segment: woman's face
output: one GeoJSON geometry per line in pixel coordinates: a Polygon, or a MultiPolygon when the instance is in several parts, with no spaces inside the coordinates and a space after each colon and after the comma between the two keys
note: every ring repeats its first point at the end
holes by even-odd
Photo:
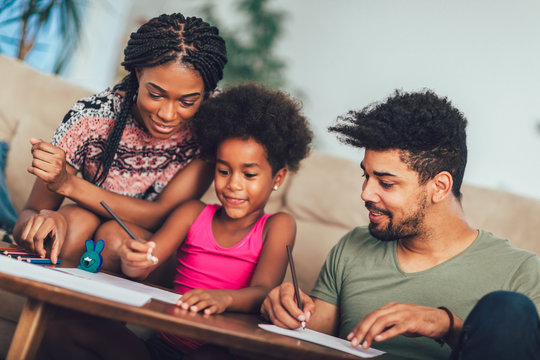
{"type": "Polygon", "coordinates": [[[149,133],[154,137],[161,139],[167,139],[184,127],[197,111],[203,99],[204,93],[204,81],[198,72],[186,66],[181,65],[173,61],[162,65],[136,70],[139,86],[136,105],[133,110],[136,120],[145,126],[149,133]]]}

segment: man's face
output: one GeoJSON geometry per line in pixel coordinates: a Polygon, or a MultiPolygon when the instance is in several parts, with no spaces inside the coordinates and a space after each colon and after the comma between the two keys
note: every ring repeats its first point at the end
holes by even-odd
{"type": "Polygon", "coordinates": [[[426,185],[420,185],[418,174],[407,166],[400,158],[401,152],[397,150],[388,150],[382,151],[366,150],[361,166],[364,171],[364,179],[362,197],[369,212],[370,223],[369,228],[371,234],[378,239],[384,241],[389,241],[413,237],[425,231],[424,223],[426,210],[430,205],[426,185]]]}

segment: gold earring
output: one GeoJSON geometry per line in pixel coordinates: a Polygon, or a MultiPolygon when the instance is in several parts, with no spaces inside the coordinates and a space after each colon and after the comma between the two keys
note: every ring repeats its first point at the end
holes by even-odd
{"type": "Polygon", "coordinates": [[[275,190],[273,191],[277,191],[278,189],[278,185],[275,185],[273,189],[275,190]]]}

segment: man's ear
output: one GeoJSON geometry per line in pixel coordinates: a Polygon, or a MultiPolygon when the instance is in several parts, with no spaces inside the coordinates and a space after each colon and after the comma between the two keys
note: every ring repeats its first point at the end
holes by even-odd
{"type": "Polygon", "coordinates": [[[276,174],[274,176],[273,182],[273,186],[274,190],[277,190],[283,183],[286,177],[288,171],[287,168],[283,168],[279,170],[278,170],[276,174]]]}
{"type": "Polygon", "coordinates": [[[438,203],[444,200],[449,195],[452,193],[453,182],[453,178],[451,174],[447,171],[442,171],[429,181],[432,183],[432,189],[433,191],[431,196],[433,203],[438,203]]]}

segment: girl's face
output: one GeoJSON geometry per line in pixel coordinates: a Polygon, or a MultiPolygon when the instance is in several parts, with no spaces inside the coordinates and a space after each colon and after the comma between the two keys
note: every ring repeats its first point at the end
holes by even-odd
{"type": "Polygon", "coordinates": [[[137,100],[134,112],[136,120],[143,124],[152,136],[161,139],[167,139],[184,127],[197,111],[203,99],[204,91],[204,81],[198,72],[172,61],[162,65],[136,70],[139,86],[137,100]]]}
{"type": "Polygon", "coordinates": [[[245,140],[237,138],[232,138],[224,141],[220,144],[217,150],[215,178],[215,191],[228,217],[236,219],[253,216],[253,221],[264,213],[264,207],[275,185],[280,186],[284,180],[287,172],[286,168],[280,169],[273,177],[271,166],[267,160],[265,150],[259,143],[252,139],[245,140]]]}

